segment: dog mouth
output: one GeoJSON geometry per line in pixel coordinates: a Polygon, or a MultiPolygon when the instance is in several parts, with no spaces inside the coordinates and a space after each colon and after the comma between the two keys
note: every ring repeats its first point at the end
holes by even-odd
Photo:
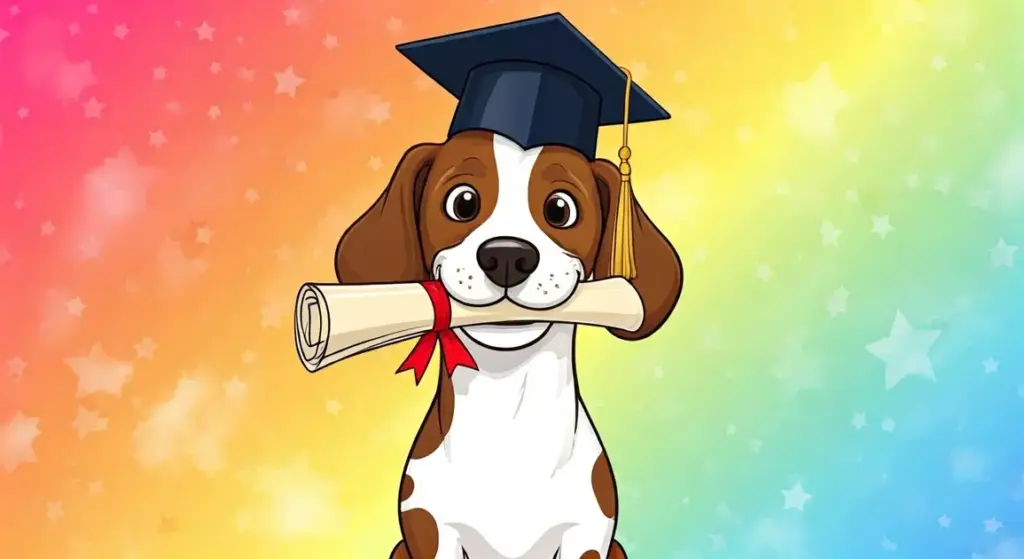
{"type": "Polygon", "coordinates": [[[462,331],[474,342],[488,349],[502,351],[510,351],[526,348],[538,342],[545,337],[550,330],[552,323],[539,321],[505,321],[494,323],[489,323],[463,327],[462,331]]]}

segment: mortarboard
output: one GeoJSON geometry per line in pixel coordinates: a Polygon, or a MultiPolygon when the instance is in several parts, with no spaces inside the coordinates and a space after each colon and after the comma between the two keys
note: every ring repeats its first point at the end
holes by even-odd
{"type": "Polygon", "coordinates": [[[611,274],[631,278],[635,276],[632,240],[632,199],[627,124],[668,119],[671,115],[633,81],[629,71],[615,64],[559,13],[542,16],[398,45],[397,49],[422,71],[459,100],[447,135],[469,130],[486,130],[502,135],[526,149],[549,145],[565,146],[576,150],[592,161],[596,156],[598,128],[608,125],[623,125],[623,141],[619,153],[622,182],[616,220],[611,274]]]}

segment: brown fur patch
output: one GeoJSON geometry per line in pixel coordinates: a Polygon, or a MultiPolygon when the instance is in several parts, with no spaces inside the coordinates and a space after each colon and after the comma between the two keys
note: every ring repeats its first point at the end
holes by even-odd
{"type": "Polygon", "coordinates": [[[607,559],[628,559],[623,548],[615,539],[611,543],[607,559]]]}
{"type": "Polygon", "coordinates": [[[606,454],[603,451],[595,461],[592,471],[592,487],[598,504],[603,514],[609,519],[615,518],[617,511],[617,500],[616,489],[609,461],[606,454]]]}
{"type": "Polygon", "coordinates": [[[400,541],[391,552],[390,559],[410,559],[409,552],[406,546],[404,541],[400,541]]]}
{"type": "Polygon", "coordinates": [[[404,474],[400,485],[399,498],[400,503],[407,501],[412,495],[414,491],[415,485],[413,478],[407,474],[404,474]]]}
{"type": "Polygon", "coordinates": [[[432,515],[424,509],[418,508],[405,511],[400,513],[400,521],[405,543],[410,559],[434,559],[437,555],[439,543],[439,533],[436,521],[432,515]]]}
{"type": "Polygon", "coordinates": [[[528,198],[531,215],[538,227],[565,251],[578,257],[584,265],[584,277],[589,277],[593,270],[600,246],[604,224],[608,193],[600,186],[588,160],[573,149],[557,146],[546,146],[540,153],[531,173],[528,198]],[[576,222],[568,227],[559,227],[548,223],[545,217],[545,205],[557,191],[566,193],[576,202],[576,222]]]}
{"type": "Polygon", "coordinates": [[[585,552],[581,555],[580,559],[600,559],[600,553],[595,550],[590,550],[585,552]]]}
{"type": "MultiPolygon", "coordinates": [[[[640,295],[644,310],[643,324],[636,332],[610,329],[612,335],[625,340],[638,340],[650,336],[664,324],[677,304],[683,285],[683,267],[678,255],[668,240],[645,213],[639,203],[634,199],[632,205],[633,240],[636,269],[636,277],[630,282],[640,295]]],[[[616,165],[607,160],[599,159],[591,163],[595,177],[608,191],[610,205],[607,212],[604,234],[594,268],[596,280],[608,278],[611,271],[615,218],[621,186],[621,176],[616,165]]]]}
{"type": "Polygon", "coordinates": [[[408,149],[399,162],[388,185],[372,206],[355,221],[343,234],[336,249],[335,260],[336,275],[341,283],[387,283],[421,281],[430,277],[430,267],[437,252],[460,243],[491,214],[497,201],[498,180],[493,151],[493,133],[468,130],[458,134],[442,144],[419,144],[408,149]],[[444,210],[447,195],[457,185],[471,185],[479,195],[480,208],[477,216],[467,222],[456,222],[447,217],[444,210]]]}

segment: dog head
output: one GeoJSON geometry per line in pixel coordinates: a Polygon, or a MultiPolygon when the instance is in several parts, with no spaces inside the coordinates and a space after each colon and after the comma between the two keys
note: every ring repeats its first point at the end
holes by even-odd
{"type": "MultiPolygon", "coordinates": [[[[489,306],[505,297],[519,306],[534,309],[553,309],[569,299],[581,281],[606,278],[610,267],[613,229],[621,178],[616,166],[607,160],[590,161],[570,148],[551,146],[524,150],[510,140],[490,132],[472,131],[457,134],[442,144],[419,144],[406,151],[381,197],[344,233],[336,249],[335,268],[341,283],[390,283],[439,279],[455,300],[469,306],[489,306]]],[[[672,245],[634,202],[633,237],[637,276],[632,282],[644,303],[645,317],[638,332],[611,331],[616,337],[633,340],[647,337],[663,325],[677,302],[682,286],[682,265],[672,245]]],[[[526,325],[513,332],[494,332],[505,327],[484,327],[487,340],[480,342],[492,348],[518,348],[544,336],[546,327],[526,325]]]]}

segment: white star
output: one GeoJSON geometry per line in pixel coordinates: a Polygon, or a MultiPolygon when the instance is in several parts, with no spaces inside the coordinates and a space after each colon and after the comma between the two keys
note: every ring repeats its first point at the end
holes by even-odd
{"type": "Polygon", "coordinates": [[[74,420],[72,426],[80,439],[84,438],[89,433],[101,431],[105,431],[108,426],[108,419],[101,417],[99,413],[79,406],[74,420]]]}
{"type": "Polygon", "coordinates": [[[866,412],[855,412],[850,424],[857,430],[860,430],[865,427],[867,423],[866,416],[866,412]]]}
{"type": "Polygon", "coordinates": [[[326,410],[330,415],[337,416],[342,409],[342,405],[336,400],[331,400],[326,403],[326,410]]]}
{"type": "Polygon", "coordinates": [[[336,35],[329,34],[324,37],[323,43],[324,47],[328,49],[336,49],[339,45],[339,41],[336,35]]]}
{"type": "Polygon", "coordinates": [[[201,244],[210,244],[212,241],[212,236],[214,233],[214,231],[208,227],[200,227],[196,229],[196,243],[201,244]]]}
{"type": "Polygon", "coordinates": [[[46,516],[51,520],[56,520],[60,518],[64,515],[62,503],[61,501],[56,501],[54,502],[47,502],[46,506],[47,510],[46,516]]]}
{"type": "Polygon", "coordinates": [[[937,72],[940,72],[945,69],[947,65],[947,61],[942,55],[936,55],[932,57],[930,65],[933,70],[937,72]]]}
{"type": "Polygon", "coordinates": [[[0,425],[0,461],[5,471],[11,472],[21,464],[38,462],[33,447],[34,441],[40,433],[38,426],[39,419],[25,416],[22,412],[18,411],[5,425],[0,425]]]}
{"type": "Polygon", "coordinates": [[[404,25],[403,21],[400,19],[392,16],[388,18],[385,27],[389,32],[394,33],[401,31],[404,25]]]}
{"type": "Polygon", "coordinates": [[[1017,246],[1008,244],[1001,237],[995,247],[989,249],[991,265],[996,268],[1005,267],[1013,267],[1015,254],[1018,248],[1017,246]]]}
{"type": "Polygon", "coordinates": [[[826,139],[834,137],[836,130],[835,122],[837,113],[849,104],[850,96],[836,85],[834,81],[828,64],[822,64],[808,80],[788,86],[785,96],[784,110],[788,123],[801,135],[806,137],[826,139]]]}
{"type": "Polygon", "coordinates": [[[784,497],[784,510],[794,509],[799,511],[803,511],[805,504],[814,497],[809,494],[803,489],[802,484],[798,482],[788,490],[781,490],[784,497]]]}
{"type": "Polygon", "coordinates": [[[994,534],[1003,527],[1003,523],[997,519],[993,517],[983,522],[985,532],[994,534]]]}
{"type": "Polygon", "coordinates": [[[886,389],[890,390],[908,376],[916,375],[935,381],[935,376],[928,353],[942,332],[938,330],[915,331],[901,312],[897,311],[889,336],[867,345],[866,350],[885,363],[885,379],[886,389]]]}
{"type": "Polygon", "coordinates": [[[951,523],[951,519],[945,514],[944,514],[938,518],[937,521],[940,527],[945,528],[949,528],[951,523]]]}
{"type": "Polygon", "coordinates": [[[27,363],[20,357],[16,356],[6,360],[6,365],[9,377],[16,379],[22,377],[27,366],[27,363]]]}
{"type": "Polygon", "coordinates": [[[134,348],[136,353],[136,357],[140,359],[153,359],[157,346],[153,339],[146,337],[135,344],[134,348]]]}
{"type": "Polygon", "coordinates": [[[215,29],[211,26],[205,21],[203,21],[200,26],[196,27],[195,30],[200,41],[212,41],[215,29]]]}
{"type": "Polygon", "coordinates": [[[40,232],[41,236],[50,236],[54,233],[56,228],[52,220],[47,220],[41,224],[40,228],[40,232]]]}
{"type": "Polygon", "coordinates": [[[98,393],[104,393],[120,397],[124,385],[131,377],[133,373],[133,366],[128,362],[118,361],[109,357],[99,344],[93,346],[88,356],[67,358],[65,362],[77,377],[77,395],[80,397],[98,393]]]}
{"type": "Polygon", "coordinates": [[[999,366],[999,362],[995,360],[991,357],[989,357],[982,363],[984,368],[984,373],[994,373],[998,371],[999,366]]]}
{"type": "Polygon", "coordinates": [[[885,239],[888,234],[894,230],[890,222],[890,218],[887,214],[882,216],[872,216],[872,226],[871,233],[878,235],[881,239],[885,239]]]}
{"type": "Polygon", "coordinates": [[[101,118],[103,109],[105,108],[105,104],[101,103],[94,97],[90,97],[90,99],[82,105],[86,119],[97,119],[101,118]]]}
{"type": "Polygon", "coordinates": [[[762,264],[756,267],[755,274],[756,278],[762,281],[768,281],[773,277],[773,273],[772,268],[766,264],[762,264]]]}
{"type": "Polygon", "coordinates": [[[152,79],[155,81],[161,81],[167,78],[167,70],[163,66],[159,66],[154,68],[152,74],[152,79]]]}
{"type": "Polygon", "coordinates": [[[234,399],[241,399],[247,392],[247,385],[237,377],[233,377],[232,379],[225,383],[223,387],[227,396],[228,397],[234,399]]]}
{"type": "Polygon", "coordinates": [[[93,235],[87,235],[79,244],[79,251],[80,257],[84,260],[89,260],[98,257],[100,250],[100,244],[98,239],[93,235]]]}
{"type": "Polygon", "coordinates": [[[163,131],[161,130],[157,130],[155,131],[149,132],[149,145],[158,148],[164,146],[168,141],[163,131]]]}
{"type": "Polygon", "coordinates": [[[66,302],[65,306],[69,315],[76,316],[80,317],[86,306],[78,296],[66,302]]]}
{"type": "Polygon", "coordinates": [[[381,102],[379,103],[375,103],[366,115],[368,119],[374,122],[375,124],[380,125],[391,119],[390,110],[390,102],[381,102]]]}
{"type": "Polygon", "coordinates": [[[895,421],[891,418],[886,417],[882,422],[881,425],[882,430],[886,432],[890,433],[894,432],[896,426],[895,421]]]}
{"type": "Polygon", "coordinates": [[[832,222],[827,220],[822,222],[821,226],[819,230],[822,240],[822,246],[838,246],[838,240],[842,231],[835,227],[832,222]]]}
{"type": "Polygon", "coordinates": [[[113,33],[116,38],[122,40],[129,34],[129,29],[127,25],[123,24],[118,24],[120,25],[115,26],[113,33]]]}
{"type": "Polygon", "coordinates": [[[283,11],[283,13],[285,20],[285,24],[289,26],[299,24],[302,13],[297,7],[293,6],[283,11]]]}
{"type": "Polygon", "coordinates": [[[847,308],[849,293],[844,287],[840,287],[831,293],[827,300],[826,309],[831,318],[835,318],[841,314],[846,314],[847,308]]]}
{"type": "Polygon", "coordinates": [[[284,71],[275,73],[276,87],[275,94],[286,94],[291,97],[295,98],[297,88],[306,81],[295,74],[293,66],[288,66],[284,71]]]}

